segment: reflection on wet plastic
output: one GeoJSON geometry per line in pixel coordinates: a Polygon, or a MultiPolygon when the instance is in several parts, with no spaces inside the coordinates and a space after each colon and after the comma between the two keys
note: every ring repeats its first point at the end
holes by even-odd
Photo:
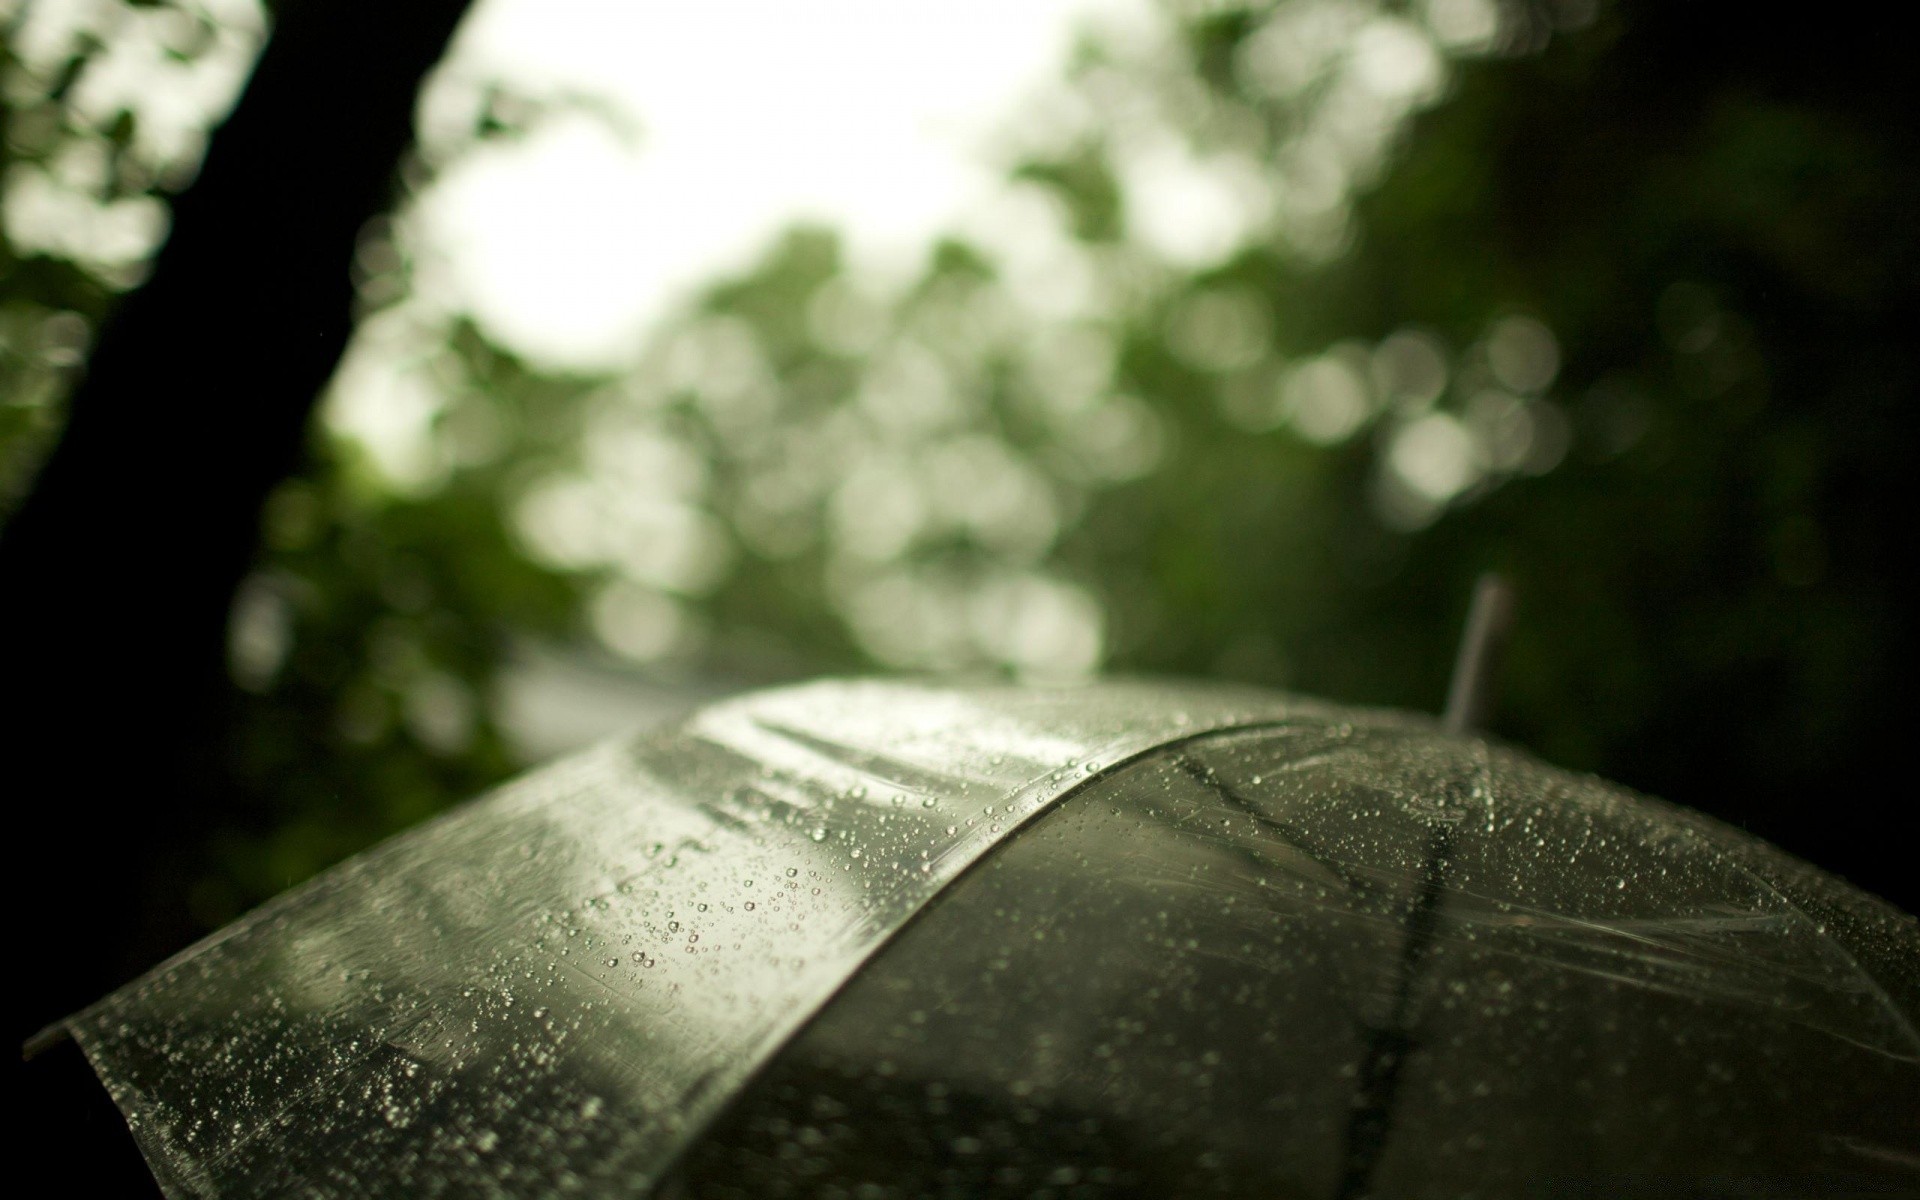
{"type": "Polygon", "coordinates": [[[263,910],[70,1022],[172,1195],[553,1194],[660,1195],[1531,1195],[1618,1174],[1913,1185],[1920,1090],[1920,935],[1911,919],[1731,829],[1417,722],[1242,691],[1139,683],[1045,690],[822,684],[728,702],[667,733],[565,763],[388,844],[263,910]]]}
{"type": "Polygon", "coordinates": [[[962,692],[905,685],[828,683],[764,694],[712,707],[673,731],[606,747],[546,770],[367,853],[271,904],[69,1021],[170,1195],[633,1194],[646,1188],[757,1068],[907,917],[1022,820],[1105,767],[1187,732],[1297,714],[1323,720],[1326,708],[1253,691],[1137,684],[1079,690],[989,689],[962,692]]]}
{"type": "Polygon", "coordinates": [[[1725,827],[1471,743],[1403,730],[1297,726],[1190,740],[1109,775],[1059,804],[940,897],[839,996],[690,1154],[679,1182],[687,1196],[822,1195],[824,1185],[888,1196],[1513,1196],[1615,1193],[1637,1177],[1667,1180],[1667,1194],[1775,1194],[1814,1182],[1850,1194],[1920,1185],[1920,1069],[1913,923],[1725,827]]]}

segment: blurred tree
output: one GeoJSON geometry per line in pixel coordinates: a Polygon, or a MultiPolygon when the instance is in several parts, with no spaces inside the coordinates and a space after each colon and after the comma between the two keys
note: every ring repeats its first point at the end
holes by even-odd
{"type": "MultiPolygon", "coordinates": [[[[1172,4],[1157,34],[1090,36],[1056,93],[1024,114],[998,207],[933,250],[916,279],[889,284],[851,268],[834,231],[802,228],[659,327],[630,372],[563,378],[523,362],[472,319],[414,302],[406,209],[361,241],[362,321],[307,461],[266,500],[263,550],[233,609],[225,735],[212,869],[192,894],[208,923],[513,769],[498,698],[515,639],[592,640],[650,673],[760,678],[873,667],[1066,678],[1101,668],[1219,674],[1367,702],[1436,707],[1472,575],[1494,565],[1515,577],[1523,603],[1497,730],[1548,755],[1718,813],[1912,908],[1912,876],[1884,852],[1882,779],[1899,768],[1900,669],[1912,656],[1902,473],[1916,369],[1903,323],[1915,300],[1920,178],[1897,49],[1837,21],[1785,27],[1731,5],[1565,0],[1286,0],[1282,4],[1172,4]],[[423,418],[403,454],[364,433],[366,409],[406,395],[423,418]]],[[[151,624],[117,653],[139,662],[151,624]]],[[[151,579],[186,567],[159,550],[151,579]]]]}
{"type": "MultiPolygon", "coordinates": [[[[829,231],[801,231],[659,332],[637,370],[551,401],[538,454],[507,440],[485,465],[521,549],[579,588],[583,624],[613,649],[646,664],[780,662],[796,672],[864,666],[1068,676],[1099,666],[1221,674],[1365,701],[1432,707],[1471,576],[1491,564],[1514,575],[1526,603],[1498,728],[1548,754],[1719,813],[1911,905],[1909,875],[1881,855],[1876,780],[1893,768],[1911,623],[1894,522],[1914,369],[1898,324],[1913,295],[1915,181],[1897,63],[1837,25],[1817,72],[1797,58],[1802,39],[1717,6],[1322,2],[1177,11],[1166,39],[1090,41],[1012,176],[1004,209],[936,251],[918,281],[890,292],[847,268],[829,231]]],[[[522,366],[458,338],[490,379],[447,392],[434,479],[463,480],[455,435],[522,366]]]]}
{"type": "MultiPolygon", "coordinates": [[[[172,205],[172,228],[145,281],[113,313],[73,390],[62,430],[0,538],[0,626],[9,631],[8,685],[27,704],[15,763],[39,798],[24,805],[27,839],[47,867],[86,881],[63,897],[61,918],[39,929],[34,949],[46,987],[29,998],[29,1022],[50,1021],[133,966],[114,942],[134,941],[141,959],[190,932],[181,882],[195,873],[208,832],[237,808],[221,752],[231,689],[224,676],[227,611],[257,549],[261,502],[299,461],[309,414],[352,329],[353,284],[347,270],[361,226],[390,203],[395,166],[410,137],[414,96],[466,6],[463,0],[392,7],[350,0],[288,0],[237,110],[214,137],[203,167],[172,205]],[[133,938],[96,940],[91,930],[131,927],[133,938]],[[98,810],[78,832],[74,804],[98,810]]],[[[42,101],[57,106],[90,57],[86,42],[42,101]]],[[[120,109],[106,136],[122,152],[138,131],[130,109],[120,109]]],[[[104,308],[101,292],[78,286],[49,300],[104,308]]],[[[9,167],[9,209],[24,205],[21,169],[9,167]]],[[[8,271],[31,274],[35,264],[10,251],[8,271]]]]}

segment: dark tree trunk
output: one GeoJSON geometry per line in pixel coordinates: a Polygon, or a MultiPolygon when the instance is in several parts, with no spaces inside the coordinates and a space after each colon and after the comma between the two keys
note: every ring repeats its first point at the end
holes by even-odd
{"type": "Polygon", "coordinates": [[[16,961],[17,1037],[92,999],[174,948],[193,930],[184,905],[196,846],[236,796],[224,769],[224,725],[232,694],[225,672],[225,627],[232,596],[256,554],[261,503],[298,464],[315,400],[335,368],[352,328],[351,256],[362,225],[392,201],[396,163],[408,144],[420,80],[442,55],[467,0],[287,0],[254,75],[232,116],[216,133],[199,179],[174,202],[173,230],[149,278],[106,326],[74,399],[69,424],[28,499],[0,537],[0,632],[11,726],[5,791],[20,827],[27,962],[16,961]]]}

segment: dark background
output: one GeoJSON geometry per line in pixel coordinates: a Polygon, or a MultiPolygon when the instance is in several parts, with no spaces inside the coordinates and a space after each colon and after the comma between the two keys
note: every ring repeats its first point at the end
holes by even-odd
{"type": "MultiPolygon", "coordinates": [[[[1437,709],[1472,578],[1496,567],[1516,585],[1520,618],[1491,730],[1544,756],[1713,813],[1911,909],[1911,503],[1920,191],[1909,51],[1859,9],[1801,14],[1791,25],[1721,2],[1501,2],[1497,35],[1449,56],[1447,88],[1397,126],[1377,169],[1356,171],[1332,251],[1262,235],[1206,268],[1156,268],[1122,311],[1036,335],[1055,350],[1092,328],[1108,359],[1091,397],[1063,400],[1013,347],[941,340],[956,299],[991,306],[1003,283],[991,253],[956,237],[878,320],[890,332],[859,348],[821,336],[807,316],[849,271],[834,229],[801,228],[667,323],[662,346],[719,321],[750,336],[762,376],[753,409],[711,381],[583,377],[541,368],[456,313],[435,333],[441,465],[428,483],[394,486],[314,413],[357,322],[410,294],[408,247],[384,219],[447,165],[409,142],[416,90],[461,14],[462,3],[283,0],[265,58],[196,172],[142,164],[133,109],[103,123],[75,112],[70,97],[111,38],[82,41],[51,74],[8,48],[5,168],[16,181],[86,141],[108,162],[96,200],[170,194],[173,232],[149,266],[105,268],[14,237],[0,247],[0,644],[23,953],[14,1034],[23,1038],[294,881],[519,769],[536,756],[500,701],[532,645],[591,664],[594,680],[673,707],[736,687],[838,670],[951,669],[1041,679],[1085,669],[1085,612],[1099,613],[1099,666],[1247,680],[1359,702],[1437,709]],[[966,405],[926,439],[966,437],[967,462],[1012,463],[1054,518],[1032,537],[1006,511],[936,522],[861,559],[824,484],[769,509],[774,482],[848,473],[872,447],[831,440],[890,420],[859,395],[868,370],[910,331],[968,381],[966,405]],[[612,411],[692,456],[711,571],[636,577],[616,552],[558,557],[517,520],[545,480],[583,474],[612,411]],[[1302,362],[1371,390],[1349,429],[1317,424],[1302,362]],[[1427,394],[1393,376],[1395,346],[1438,351],[1446,383],[1427,394]],[[1421,493],[1421,461],[1456,476],[1421,493]],[[647,392],[630,414],[607,397],[647,392]]],[[[1089,43],[1061,86],[1130,89],[1202,146],[1259,146],[1275,177],[1338,89],[1263,89],[1248,43],[1280,7],[1180,9],[1180,39],[1152,72],[1089,43]]],[[[1082,245],[1117,262],[1137,253],[1111,143],[1099,128],[1009,171],[1053,197],[1082,245]]],[[[474,112],[471,145],[524,135],[540,121],[540,98],[489,95],[474,112]]],[[[650,563],[646,526],[622,533],[650,563]]]]}

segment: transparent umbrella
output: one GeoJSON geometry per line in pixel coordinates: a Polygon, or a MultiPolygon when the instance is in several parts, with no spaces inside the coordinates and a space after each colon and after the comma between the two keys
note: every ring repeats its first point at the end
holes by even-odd
{"type": "Polygon", "coordinates": [[[830,681],[723,701],[667,731],[614,743],[544,770],[363,855],[270,904],[65,1023],[115,1098],[163,1189],[173,1196],[1421,1196],[1911,1194],[1920,1181],[1920,928],[1912,918],[1730,827],[1414,717],[1214,685],[1116,681],[1062,689],[830,681]]]}

